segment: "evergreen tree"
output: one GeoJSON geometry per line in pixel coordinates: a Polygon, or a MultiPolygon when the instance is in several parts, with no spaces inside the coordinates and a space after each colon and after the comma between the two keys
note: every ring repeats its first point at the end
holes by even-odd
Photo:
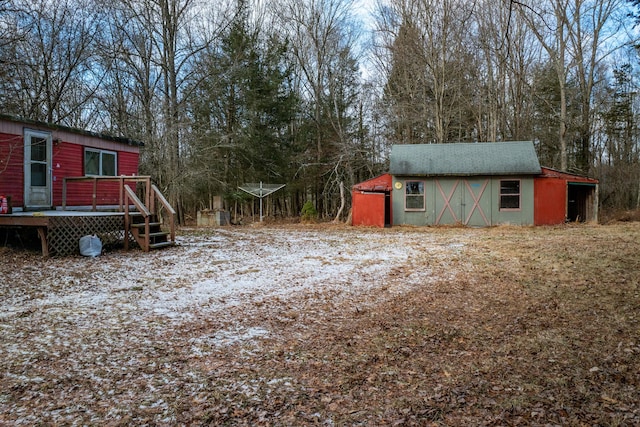
{"type": "Polygon", "coordinates": [[[434,103],[433,86],[427,78],[426,67],[426,59],[420,45],[420,33],[409,18],[401,24],[391,49],[392,66],[385,88],[384,97],[389,106],[390,137],[398,143],[408,144],[432,142],[434,136],[433,123],[429,116],[429,106],[434,103]]]}
{"type": "Polygon", "coordinates": [[[290,83],[291,71],[285,60],[287,44],[273,33],[262,39],[259,30],[250,29],[247,5],[241,1],[235,18],[219,44],[210,49],[200,58],[197,70],[199,84],[194,87],[190,108],[193,122],[192,133],[193,146],[190,151],[190,163],[197,190],[195,195],[225,193],[230,201],[237,196],[237,187],[245,182],[286,182],[292,173],[289,169],[294,148],[289,126],[295,115],[297,100],[290,83]]]}
{"type": "Polygon", "coordinates": [[[608,108],[601,114],[604,122],[605,144],[599,172],[601,179],[601,194],[603,205],[613,209],[630,209],[638,206],[638,185],[640,178],[640,152],[637,121],[633,109],[635,90],[632,78],[632,69],[630,64],[624,64],[613,70],[613,84],[609,91],[609,99],[608,108]]]}

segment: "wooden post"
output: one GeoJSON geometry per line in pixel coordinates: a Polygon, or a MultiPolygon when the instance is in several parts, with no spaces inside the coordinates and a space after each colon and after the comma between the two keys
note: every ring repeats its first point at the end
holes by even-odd
{"type": "Polygon", "coordinates": [[[93,179],[93,200],[92,211],[95,212],[97,207],[97,179],[95,176],[93,179]]]}
{"type": "Polygon", "coordinates": [[[148,214],[145,218],[145,224],[144,251],[149,253],[150,249],[150,218],[151,218],[148,214]]]}
{"type": "Polygon", "coordinates": [[[125,177],[121,176],[119,178],[119,203],[118,212],[122,212],[123,204],[124,183],[124,178],[125,177]]]}
{"type": "Polygon", "coordinates": [[[45,227],[37,227],[37,232],[39,237],[41,241],[42,254],[45,258],[49,256],[49,251],[47,237],[47,228],[45,227]]]}
{"type": "Polygon", "coordinates": [[[66,206],[67,188],[67,181],[66,176],[64,179],[63,177],[63,181],[62,200],[62,210],[66,210],[66,206]]]}
{"type": "Polygon", "coordinates": [[[147,178],[146,181],[146,194],[145,203],[147,208],[149,209],[151,205],[151,182],[150,178],[147,178]]]}
{"type": "Polygon", "coordinates": [[[156,211],[156,203],[157,193],[155,190],[155,186],[151,186],[151,196],[149,201],[148,208],[153,215],[155,215],[159,212],[156,211]]]}
{"type": "Polygon", "coordinates": [[[129,249],[129,232],[130,226],[129,207],[128,194],[124,194],[124,235],[124,249],[127,250],[129,249]]]}

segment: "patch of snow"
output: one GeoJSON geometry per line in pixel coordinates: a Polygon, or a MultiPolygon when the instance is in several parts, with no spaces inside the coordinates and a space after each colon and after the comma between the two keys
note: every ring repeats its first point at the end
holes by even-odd
{"type": "MultiPolygon", "coordinates": [[[[0,350],[18,359],[25,359],[33,350],[26,343],[36,343],[43,355],[52,348],[112,349],[128,337],[152,349],[155,334],[168,333],[170,327],[204,318],[233,323],[241,318],[247,320],[243,311],[248,308],[277,306],[295,312],[298,304],[310,299],[339,303],[375,290],[396,294],[417,286],[423,286],[442,278],[435,277],[429,265],[446,265],[449,258],[464,249],[464,241],[450,242],[444,237],[423,232],[396,230],[392,233],[351,228],[347,229],[227,228],[207,231],[188,232],[178,238],[176,247],[148,253],[137,251],[108,253],[95,259],[77,257],[38,259],[11,275],[0,288],[3,303],[0,307],[0,318],[3,334],[22,328],[30,334],[28,341],[16,336],[2,344],[0,350]],[[82,330],[85,337],[100,335],[101,341],[75,341],[64,336],[82,330]],[[18,287],[7,283],[22,283],[18,287]]],[[[199,337],[190,342],[194,355],[203,354],[218,346],[249,342],[271,334],[263,327],[243,328],[221,330],[213,336],[199,337]]],[[[273,312],[272,318],[293,321],[296,315],[273,312]]],[[[455,278],[456,271],[449,271],[447,279],[455,278]]]]}
{"type": "Polygon", "coordinates": [[[263,328],[258,327],[246,328],[248,329],[239,328],[231,330],[223,330],[217,331],[214,335],[190,339],[190,343],[194,346],[192,348],[195,354],[203,354],[202,348],[207,346],[212,347],[228,346],[234,344],[251,341],[257,338],[263,338],[269,335],[269,331],[263,328]]]}

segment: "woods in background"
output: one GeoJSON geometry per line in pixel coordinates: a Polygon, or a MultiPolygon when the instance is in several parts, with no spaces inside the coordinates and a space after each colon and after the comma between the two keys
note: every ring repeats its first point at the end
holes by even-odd
{"type": "Polygon", "coordinates": [[[217,2],[201,0],[0,0],[0,98],[5,114],[137,139],[145,144],[140,173],[149,174],[178,209],[181,222],[210,205],[214,196],[222,195],[226,209],[238,215],[251,215],[251,201],[237,187],[247,182],[282,183],[288,186],[270,198],[269,213],[285,217],[298,216],[305,202],[311,201],[322,218],[333,218],[341,207],[340,189],[385,172],[390,144],[534,140],[542,165],[599,178],[601,199],[604,209],[633,209],[640,205],[640,148],[637,121],[638,57],[633,4],[620,0],[467,1],[461,0],[379,0],[367,16],[355,0],[232,0],[217,2]]]}

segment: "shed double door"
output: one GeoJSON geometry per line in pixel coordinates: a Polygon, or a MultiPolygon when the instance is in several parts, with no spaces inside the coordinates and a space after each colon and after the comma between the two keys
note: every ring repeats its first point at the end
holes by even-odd
{"type": "Polygon", "coordinates": [[[435,214],[436,212],[435,224],[462,224],[470,226],[487,226],[491,225],[491,199],[489,179],[483,178],[470,178],[468,179],[439,179],[435,180],[435,214]]]}

